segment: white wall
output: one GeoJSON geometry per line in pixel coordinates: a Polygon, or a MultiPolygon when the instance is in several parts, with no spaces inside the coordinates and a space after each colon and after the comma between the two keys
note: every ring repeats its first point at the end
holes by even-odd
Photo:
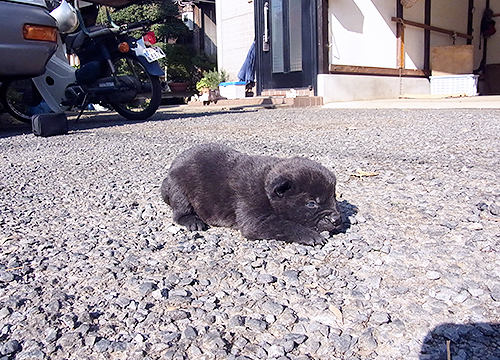
{"type": "Polygon", "coordinates": [[[396,15],[396,2],[392,0],[329,0],[329,28],[330,64],[381,67],[392,68],[396,67],[396,53],[397,49],[395,33],[396,25],[391,21],[391,17],[396,15]]]}
{"type": "MultiPolygon", "coordinates": [[[[330,64],[365,66],[393,68],[397,67],[397,52],[396,23],[391,21],[391,17],[396,16],[396,0],[329,0],[329,22],[330,64]]],[[[463,33],[467,33],[468,0],[441,0],[432,2],[431,17],[431,25],[463,33]]],[[[416,27],[405,26],[405,69],[422,69],[424,64],[424,30],[416,27]]],[[[424,24],[424,6],[425,0],[420,0],[410,8],[403,11],[403,18],[424,24]]],[[[431,46],[453,45],[452,38],[448,35],[431,32],[431,46]]],[[[467,43],[465,39],[458,38],[455,44],[460,45],[467,43]]],[[[476,9],[478,9],[485,0],[476,0],[476,9]]],[[[490,0],[494,3],[500,4],[500,0],[490,0]]],[[[474,28],[479,29],[479,24],[474,28]]],[[[480,17],[476,11],[476,17],[480,17]]]]}
{"type": "Polygon", "coordinates": [[[217,39],[217,56],[218,68],[226,71],[229,73],[231,81],[237,81],[237,75],[254,40],[254,3],[250,0],[216,0],[217,39]]]}

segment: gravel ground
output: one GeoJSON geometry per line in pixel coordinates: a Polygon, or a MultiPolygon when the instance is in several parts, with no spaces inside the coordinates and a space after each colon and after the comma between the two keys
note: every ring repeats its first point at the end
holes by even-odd
{"type": "Polygon", "coordinates": [[[34,137],[25,126],[0,128],[0,359],[301,359],[446,359],[449,354],[453,360],[500,359],[500,266],[498,251],[500,240],[500,110],[333,110],[318,109],[283,109],[237,112],[161,112],[148,122],[126,122],[112,116],[91,117],[70,126],[70,134],[48,138],[34,137]],[[190,233],[172,223],[170,208],[160,200],[159,187],[174,156],[196,143],[218,141],[248,153],[279,156],[306,155],[331,169],[338,177],[338,196],[345,219],[346,232],[329,237],[326,246],[310,247],[273,241],[247,241],[238,232],[224,228],[211,228],[208,232],[190,233]]]}

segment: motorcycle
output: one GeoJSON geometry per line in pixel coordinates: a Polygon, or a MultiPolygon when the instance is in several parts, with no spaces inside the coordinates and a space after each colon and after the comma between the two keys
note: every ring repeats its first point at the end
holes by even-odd
{"type": "MultiPolygon", "coordinates": [[[[80,109],[80,114],[92,104],[98,104],[107,108],[110,107],[127,119],[136,120],[145,120],[155,113],[161,102],[161,87],[159,77],[165,75],[157,60],[166,56],[160,48],[147,46],[142,37],[136,39],[128,34],[134,31],[146,31],[152,25],[152,21],[143,21],[119,26],[113,23],[108,15],[110,26],[99,26],[86,28],[80,12],[63,0],[59,6],[50,13],[58,22],[58,47],[55,54],[48,61],[45,73],[39,77],[11,81],[0,85],[0,100],[8,112],[19,120],[30,124],[32,115],[50,112],[61,113],[69,109],[80,109]],[[80,68],[71,67],[66,52],[75,53],[80,60],[80,68]]],[[[148,39],[150,43],[156,42],[150,31],[148,39]]]]}

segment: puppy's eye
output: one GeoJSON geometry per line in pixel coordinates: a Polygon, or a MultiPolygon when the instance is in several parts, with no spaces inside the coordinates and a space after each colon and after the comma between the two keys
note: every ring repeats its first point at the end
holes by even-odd
{"type": "Polygon", "coordinates": [[[318,205],[316,201],[312,200],[311,200],[306,203],[306,207],[311,208],[309,209],[314,209],[318,207],[318,205]]]}

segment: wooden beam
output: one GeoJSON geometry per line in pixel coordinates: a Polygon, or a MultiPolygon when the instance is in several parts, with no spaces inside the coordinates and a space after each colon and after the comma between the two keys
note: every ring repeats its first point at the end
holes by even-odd
{"type": "Polygon", "coordinates": [[[471,35],[466,34],[433,26],[428,25],[396,17],[392,17],[391,20],[398,23],[402,24],[405,26],[407,25],[429,30],[437,32],[446,34],[451,36],[455,36],[467,39],[473,39],[473,36],[471,35]]]}
{"type": "Polygon", "coordinates": [[[368,75],[391,76],[416,77],[429,77],[429,71],[422,70],[416,69],[389,68],[371,67],[362,66],[340,65],[330,64],[329,72],[334,74],[337,73],[356,75],[368,75]]]}

